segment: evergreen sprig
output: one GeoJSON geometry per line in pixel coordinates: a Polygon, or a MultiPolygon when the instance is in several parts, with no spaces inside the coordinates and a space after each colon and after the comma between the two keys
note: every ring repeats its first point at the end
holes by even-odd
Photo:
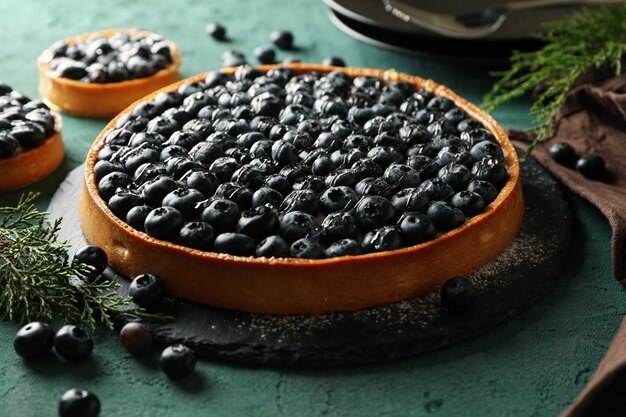
{"type": "Polygon", "coordinates": [[[92,270],[91,266],[71,261],[69,257],[69,244],[59,239],[61,219],[48,223],[49,213],[39,211],[33,203],[39,195],[30,193],[21,197],[16,207],[0,207],[0,318],[4,320],[8,319],[24,323],[36,320],[50,321],[56,318],[68,323],[79,324],[93,330],[99,322],[109,329],[113,329],[115,319],[123,319],[166,320],[170,318],[160,314],[153,314],[133,304],[131,297],[120,297],[118,293],[119,284],[100,276],[92,280],[84,280],[80,278],[88,275],[92,270]]]}
{"type": "Polygon", "coordinates": [[[538,145],[554,136],[558,123],[558,115],[569,91],[580,76],[593,69],[597,69],[607,65],[615,70],[615,74],[620,74],[622,69],[622,57],[626,49],[626,3],[606,5],[593,10],[585,8],[578,12],[561,20],[544,24],[547,33],[533,36],[543,42],[543,48],[529,52],[514,51],[510,59],[511,67],[506,71],[494,73],[499,79],[486,96],[482,105],[487,111],[492,111],[504,103],[530,92],[538,92],[530,111],[537,136],[527,149],[527,154],[538,145]]]}

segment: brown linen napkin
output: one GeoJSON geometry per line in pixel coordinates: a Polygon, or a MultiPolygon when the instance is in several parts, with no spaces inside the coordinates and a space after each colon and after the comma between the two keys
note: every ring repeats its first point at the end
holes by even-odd
{"type": "MultiPolygon", "coordinates": [[[[598,208],[607,218],[612,229],[612,265],[615,278],[626,286],[626,73],[619,76],[604,70],[590,73],[580,79],[569,93],[560,113],[560,121],[554,140],[540,146],[533,151],[533,156],[569,188],[598,208]],[[579,156],[586,154],[597,154],[605,160],[608,173],[602,181],[593,181],[585,178],[573,168],[565,167],[555,162],[548,154],[549,147],[556,142],[566,142],[572,145],[579,156]]],[[[561,417],[613,416],[626,416],[626,404],[622,401],[626,384],[626,320],[624,320],[595,374],[573,404],[564,411],[561,417]]],[[[512,130],[508,135],[518,146],[525,147],[533,138],[532,133],[512,130]]]]}

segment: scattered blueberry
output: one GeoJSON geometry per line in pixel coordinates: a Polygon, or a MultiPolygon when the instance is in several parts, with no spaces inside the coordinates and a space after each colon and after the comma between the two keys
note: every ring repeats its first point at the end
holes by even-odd
{"type": "Polygon", "coordinates": [[[220,41],[225,40],[226,36],[226,28],[222,25],[218,23],[209,23],[206,27],[206,31],[208,35],[209,35],[215,39],[220,41]]]}
{"type": "Polygon", "coordinates": [[[270,38],[271,42],[275,44],[279,48],[283,50],[288,50],[293,48],[293,44],[294,38],[292,33],[288,31],[281,30],[275,31],[270,34],[270,38]]]}
{"type": "Polygon", "coordinates": [[[83,329],[74,325],[65,325],[58,330],[54,337],[54,347],[57,353],[65,359],[72,361],[81,361],[88,358],[91,354],[94,346],[91,336],[83,329]]]}
{"type": "Polygon", "coordinates": [[[127,351],[134,355],[140,355],[148,352],[152,344],[152,334],[144,324],[139,322],[131,322],[124,325],[120,331],[120,341],[127,351]]]}
{"type": "Polygon", "coordinates": [[[274,50],[271,46],[261,46],[254,49],[254,56],[258,59],[260,63],[265,64],[269,64],[274,63],[276,58],[276,54],[274,50]]]}
{"type": "Polygon", "coordinates": [[[556,143],[549,148],[549,154],[552,158],[554,160],[560,164],[566,166],[573,166],[576,162],[577,157],[576,152],[570,144],[566,143],[556,143]]]}
{"type": "Polygon", "coordinates": [[[18,355],[25,359],[30,359],[42,356],[52,349],[54,336],[54,331],[47,323],[39,322],[32,322],[20,328],[15,337],[13,343],[14,349],[18,355]]]}
{"type": "Polygon", "coordinates": [[[470,311],[477,301],[477,291],[475,286],[469,279],[462,277],[457,277],[448,280],[442,287],[440,292],[442,304],[450,311],[456,313],[462,313],[470,311]]]}
{"type": "Polygon", "coordinates": [[[163,350],[159,359],[159,366],[164,373],[171,379],[178,379],[187,376],[193,372],[196,362],[196,357],[194,351],[182,344],[178,344],[170,346],[163,350]]]}
{"type": "Polygon", "coordinates": [[[584,176],[589,179],[594,180],[601,180],[605,175],[606,170],[605,163],[602,157],[595,155],[582,155],[576,163],[576,169],[584,176]]]}
{"type": "Polygon", "coordinates": [[[91,280],[102,274],[108,265],[108,258],[105,252],[100,247],[89,245],[78,250],[74,255],[74,261],[88,265],[92,268],[86,277],[91,280]]]}
{"type": "Polygon", "coordinates": [[[158,276],[153,274],[145,273],[134,277],[129,287],[128,292],[134,303],[141,307],[148,308],[152,308],[159,305],[164,298],[166,289],[163,280],[158,276]]]}
{"type": "Polygon", "coordinates": [[[60,417],[96,417],[99,415],[101,406],[98,397],[89,391],[76,389],[71,389],[63,394],[59,403],[58,411],[60,417]]]}
{"type": "Polygon", "coordinates": [[[322,65],[334,66],[339,67],[345,67],[346,65],[344,60],[338,57],[337,57],[331,56],[333,57],[328,57],[323,59],[322,61],[322,65]]]}

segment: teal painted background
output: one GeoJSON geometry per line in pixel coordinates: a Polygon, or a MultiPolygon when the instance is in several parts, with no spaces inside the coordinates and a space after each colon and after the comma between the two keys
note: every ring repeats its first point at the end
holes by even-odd
{"type": "MultiPolygon", "coordinates": [[[[89,388],[102,399],[102,416],[168,417],[173,416],[379,416],[556,416],[576,396],[597,366],[626,310],[626,301],[622,288],[613,280],[610,269],[610,228],[595,208],[568,193],[578,219],[573,236],[570,263],[556,287],[527,312],[480,337],[440,351],[390,363],[326,370],[295,370],[250,367],[212,361],[201,361],[194,376],[177,383],[169,381],[155,366],[156,349],[152,359],[137,361],[126,353],[113,334],[102,331],[95,335],[96,347],[92,359],[80,364],[66,363],[54,356],[32,364],[26,364],[13,352],[11,341],[19,325],[9,322],[0,323],[0,417],[55,416],[58,398],[70,387],[89,388]]],[[[315,63],[330,55],[342,56],[350,66],[388,68],[432,78],[477,103],[490,86],[493,64],[407,56],[365,45],[344,35],[328,21],[324,5],[320,1],[294,0],[183,1],[61,0],[1,0],[0,78],[26,94],[37,96],[36,56],[55,40],[98,29],[117,27],[140,27],[160,33],[175,41],[183,53],[182,72],[186,76],[220,67],[222,51],[232,48],[244,51],[252,62],[253,47],[268,43],[268,33],[277,28],[293,30],[300,52],[290,54],[279,52],[280,58],[292,55],[315,63]],[[205,34],[204,26],[213,20],[226,24],[231,42],[218,44],[205,34]]],[[[107,121],[64,116],[63,134],[67,147],[67,157],[62,167],[49,178],[27,189],[44,193],[39,206],[44,207],[68,171],[82,162],[90,145],[107,121]]],[[[527,101],[519,101],[494,114],[505,127],[528,127],[527,101]]],[[[15,204],[18,192],[0,196],[0,205],[15,204]]]]}

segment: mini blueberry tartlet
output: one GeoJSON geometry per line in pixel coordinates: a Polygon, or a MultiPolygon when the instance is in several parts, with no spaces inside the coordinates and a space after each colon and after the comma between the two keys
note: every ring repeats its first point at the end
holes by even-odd
{"type": "Polygon", "coordinates": [[[180,55],[174,43],[164,39],[161,35],[136,29],[120,29],[99,31],[56,42],[39,56],[38,61],[40,75],[39,91],[44,100],[52,107],[68,113],[80,116],[103,117],[115,115],[138,99],[179,79],[180,55]]]}
{"type": "Polygon", "coordinates": [[[152,94],[118,115],[97,138],[87,158],[85,184],[79,210],[82,228],[89,242],[106,250],[111,266],[129,278],[145,271],[161,276],[170,294],[213,306],[250,312],[284,314],[348,311],[391,302],[439,289],[448,279],[469,274],[505,250],[520,229],[524,210],[516,153],[503,130],[484,112],[435,82],[392,71],[294,64],[287,66],[238,67],[196,76],[152,94]]]}
{"type": "Polygon", "coordinates": [[[33,100],[13,89],[9,86],[0,82],[0,192],[17,189],[38,181],[53,172],[61,163],[65,154],[63,142],[61,136],[61,120],[59,115],[52,111],[40,100],[33,100]]]}

